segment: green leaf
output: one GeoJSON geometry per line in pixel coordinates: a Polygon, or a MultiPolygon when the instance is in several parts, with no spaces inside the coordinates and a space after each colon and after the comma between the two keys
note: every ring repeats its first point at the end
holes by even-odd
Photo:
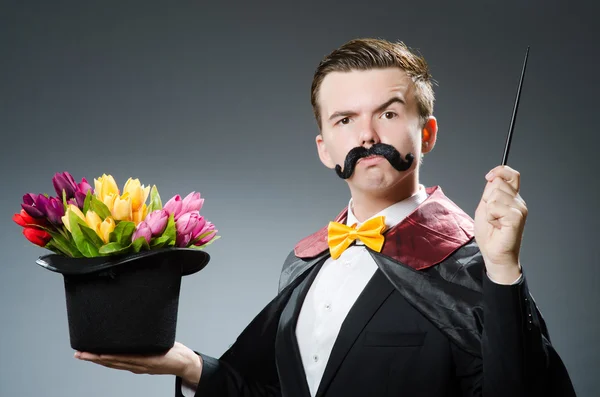
{"type": "Polygon", "coordinates": [[[90,209],[100,216],[99,217],[103,220],[107,219],[106,218],[111,216],[111,213],[108,207],[101,201],[96,197],[95,196],[91,196],[90,203],[90,209]]]}
{"type": "Polygon", "coordinates": [[[126,246],[132,243],[131,239],[136,227],[134,222],[128,221],[119,221],[116,226],[114,230],[110,233],[109,238],[109,242],[118,242],[121,246],[126,246]]]}
{"type": "Polygon", "coordinates": [[[49,232],[52,236],[52,241],[51,239],[52,244],[66,254],[65,255],[72,257],[82,257],[81,253],[76,246],[69,240],[59,233],[53,232],[49,232]]]}
{"type": "Polygon", "coordinates": [[[192,241],[190,241],[189,245],[192,245],[199,241],[205,237],[215,232],[213,231],[215,230],[210,230],[198,236],[197,238],[192,241]]]}
{"type": "Polygon", "coordinates": [[[150,247],[144,237],[138,237],[131,245],[131,247],[134,253],[136,253],[140,252],[143,248],[146,250],[150,250],[150,247]]]}
{"type": "Polygon", "coordinates": [[[156,249],[164,247],[165,244],[168,243],[171,238],[172,237],[168,236],[162,235],[162,236],[152,239],[150,244],[150,248],[152,249],[156,249]]]}
{"type": "Polygon", "coordinates": [[[92,196],[91,189],[87,192],[84,202],[83,208],[83,212],[85,215],[90,208],[92,196]]]}
{"type": "Polygon", "coordinates": [[[62,197],[63,205],[66,212],[68,206],[66,198],[66,192],[64,188],[62,191],[62,197]]]}
{"type": "Polygon", "coordinates": [[[207,246],[211,244],[215,241],[219,239],[222,236],[218,236],[218,235],[216,236],[208,242],[200,246],[197,246],[193,245],[187,248],[201,249],[201,250],[205,248],[207,246]]]}
{"type": "Polygon", "coordinates": [[[93,243],[88,240],[86,236],[82,231],[80,226],[86,226],[76,213],[69,211],[69,224],[71,229],[71,233],[76,246],[83,256],[88,257],[95,257],[99,255],[98,247],[97,249],[93,243]]]}
{"type": "Polygon", "coordinates": [[[97,248],[99,249],[101,247],[105,244],[102,240],[97,234],[96,232],[87,226],[83,225],[80,225],[80,228],[83,233],[88,240],[90,242],[97,248]]]}
{"type": "Polygon", "coordinates": [[[149,214],[154,211],[157,210],[162,209],[162,202],[160,196],[156,187],[156,185],[153,185],[151,189],[150,195],[151,199],[149,204],[148,207],[147,213],[149,214]]]}
{"type": "Polygon", "coordinates": [[[103,246],[99,249],[99,253],[102,255],[111,255],[125,253],[129,250],[130,246],[130,245],[124,247],[118,243],[116,242],[110,242],[103,246]]]}

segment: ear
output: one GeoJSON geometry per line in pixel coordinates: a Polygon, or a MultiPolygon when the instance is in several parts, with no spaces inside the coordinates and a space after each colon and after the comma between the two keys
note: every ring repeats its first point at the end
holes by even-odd
{"type": "Polygon", "coordinates": [[[322,163],[327,167],[331,169],[335,169],[335,163],[333,162],[327,149],[327,146],[322,133],[320,133],[315,137],[319,157],[322,163]]]}
{"type": "Polygon", "coordinates": [[[433,148],[435,144],[437,136],[438,127],[436,118],[434,116],[430,116],[425,123],[423,127],[422,134],[422,153],[426,153],[430,152],[433,148]]]}

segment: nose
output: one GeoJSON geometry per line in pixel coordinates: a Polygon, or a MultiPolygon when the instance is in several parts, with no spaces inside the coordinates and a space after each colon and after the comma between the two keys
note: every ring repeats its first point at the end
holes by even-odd
{"type": "Polygon", "coordinates": [[[380,139],[374,125],[373,121],[367,119],[362,126],[361,130],[360,139],[361,146],[368,148],[371,146],[380,142],[380,139]]]}

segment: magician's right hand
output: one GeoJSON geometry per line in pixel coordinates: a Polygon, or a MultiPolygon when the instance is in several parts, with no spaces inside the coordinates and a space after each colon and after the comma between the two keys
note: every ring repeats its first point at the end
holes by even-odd
{"type": "Polygon", "coordinates": [[[103,354],[97,354],[76,351],[74,357],[78,359],[95,363],[110,368],[129,371],[136,374],[169,375],[179,376],[190,385],[197,385],[199,381],[202,370],[202,359],[193,351],[179,342],[175,342],[174,346],[165,353],[156,355],[103,354]]]}

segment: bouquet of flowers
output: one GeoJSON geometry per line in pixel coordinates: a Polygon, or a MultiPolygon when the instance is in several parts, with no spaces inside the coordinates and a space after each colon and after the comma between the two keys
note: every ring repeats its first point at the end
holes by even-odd
{"type": "Polygon", "coordinates": [[[23,234],[31,242],[54,253],[42,256],[36,261],[40,266],[63,275],[71,346],[77,350],[101,353],[156,353],[166,351],[174,345],[181,278],[199,271],[209,262],[210,257],[204,248],[219,238],[215,226],[199,214],[205,200],[196,192],[191,192],[184,198],[177,194],[163,206],[157,188],[142,185],[138,179],[129,178],[121,191],[112,176],[104,174],[95,180],[93,189],[84,177],[78,184],[68,172],[54,174],[53,181],[56,196],[29,193],[24,195],[21,212],[13,215],[14,222],[23,227],[23,234]]]}
{"type": "Polygon", "coordinates": [[[24,236],[32,243],[68,257],[90,257],[135,253],[145,250],[173,247],[202,249],[219,238],[214,225],[199,214],[205,200],[197,192],[192,192],[182,199],[180,195],[175,195],[163,207],[159,193],[155,185],[146,187],[137,179],[128,178],[121,191],[112,176],[104,174],[95,180],[93,189],[84,177],[78,184],[69,172],[55,173],[52,180],[57,196],[29,193],[24,195],[20,213],[14,214],[13,220],[22,227],[24,236]],[[145,203],[150,195],[150,203],[145,203]]]}

